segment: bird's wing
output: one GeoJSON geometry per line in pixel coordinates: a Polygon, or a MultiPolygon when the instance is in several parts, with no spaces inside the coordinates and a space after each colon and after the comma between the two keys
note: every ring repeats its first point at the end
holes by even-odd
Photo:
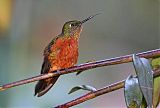
{"type": "Polygon", "coordinates": [[[50,60],[48,58],[52,52],[51,49],[54,45],[56,40],[58,39],[58,36],[54,38],[48,45],[48,47],[47,45],[44,51],[44,55],[43,53],[44,58],[42,66],[41,73],[42,74],[49,72],[50,66],[51,68],[50,60]]]}
{"type": "Polygon", "coordinates": [[[49,72],[51,66],[49,61],[47,57],[44,57],[44,60],[42,65],[41,74],[43,74],[49,72]]]}

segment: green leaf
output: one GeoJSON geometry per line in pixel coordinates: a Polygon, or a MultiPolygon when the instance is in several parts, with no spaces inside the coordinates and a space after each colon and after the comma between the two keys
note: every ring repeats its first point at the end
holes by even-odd
{"type": "Polygon", "coordinates": [[[126,79],[125,83],[124,92],[126,104],[128,108],[139,108],[142,102],[142,100],[143,96],[138,83],[138,79],[134,77],[131,75],[126,79]]]}
{"type": "Polygon", "coordinates": [[[137,74],[140,87],[140,89],[141,89],[145,99],[149,108],[153,107],[152,106],[152,102],[153,90],[153,72],[150,64],[148,60],[144,58],[139,58],[138,56],[134,55],[133,56],[133,63],[136,71],[136,75],[137,74]]]}
{"type": "Polygon", "coordinates": [[[68,94],[70,94],[79,90],[85,90],[93,92],[96,91],[96,88],[93,87],[88,85],[80,85],[82,86],[77,86],[72,88],[68,94]]]}
{"type": "Polygon", "coordinates": [[[152,59],[151,64],[154,69],[158,68],[159,66],[160,68],[160,57],[158,58],[152,59]]]}
{"type": "Polygon", "coordinates": [[[139,108],[147,108],[147,104],[143,96],[141,107],[139,108]]]}
{"type": "MultiPolygon", "coordinates": [[[[156,108],[158,105],[160,101],[160,76],[155,78],[154,79],[154,86],[153,99],[153,108],[156,108]]],[[[158,58],[152,59],[151,64],[154,70],[155,69],[160,68],[160,57],[158,58]]]]}
{"type": "Polygon", "coordinates": [[[153,99],[153,108],[156,108],[158,105],[160,101],[160,77],[156,77],[155,79],[154,77],[154,86],[153,99]]]}

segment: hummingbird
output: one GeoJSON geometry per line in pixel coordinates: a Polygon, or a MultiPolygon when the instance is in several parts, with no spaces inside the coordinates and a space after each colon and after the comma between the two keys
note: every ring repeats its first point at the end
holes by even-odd
{"type": "MultiPolygon", "coordinates": [[[[82,25],[86,22],[91,19],[98,14],[94,14],[96,15],[92,15],[85,19],[81,21],[75,20],[69,21],[64,24],[62,30],[61,34],[60,34],[54,38],[52,40],[45,48],[43,53],[44,59],[42,64],[41,73],[42,74],[50,73],[56,70],[59,71],[57,70],[68,68],[74,66],[77,62],[79,53],[78,50],[78,45],[80,36],[82,29],[82,25]]],[[[35,97],[37,94],[37,97],[43,96],[46,92],[47,93],[56,82],[59,77],[60,76],[54,76],[56,77],[41,80],[39,81],[38,82],[35,87],[35,97]]]]}

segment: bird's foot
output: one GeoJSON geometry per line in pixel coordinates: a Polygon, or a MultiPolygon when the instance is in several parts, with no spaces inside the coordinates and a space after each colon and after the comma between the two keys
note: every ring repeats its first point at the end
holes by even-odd
{"type": "Polygon", "coordinates": [[[61,75],[59,74],[61,74],[60,70],[57,70],[57,74],[61,75]]]}
{"type": "Polygon", "coordinates": [[[63,69],[66,71],[68,71],[68,68],[63,69]]]}

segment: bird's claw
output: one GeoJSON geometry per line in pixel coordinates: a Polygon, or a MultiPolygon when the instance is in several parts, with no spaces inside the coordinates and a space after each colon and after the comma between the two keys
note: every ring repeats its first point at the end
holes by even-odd
{"type": "Polygon", "coordinates": [[[61,74],[60,70],[57,70],[57,74],[61,75],[59,74],[61,74]]]}

